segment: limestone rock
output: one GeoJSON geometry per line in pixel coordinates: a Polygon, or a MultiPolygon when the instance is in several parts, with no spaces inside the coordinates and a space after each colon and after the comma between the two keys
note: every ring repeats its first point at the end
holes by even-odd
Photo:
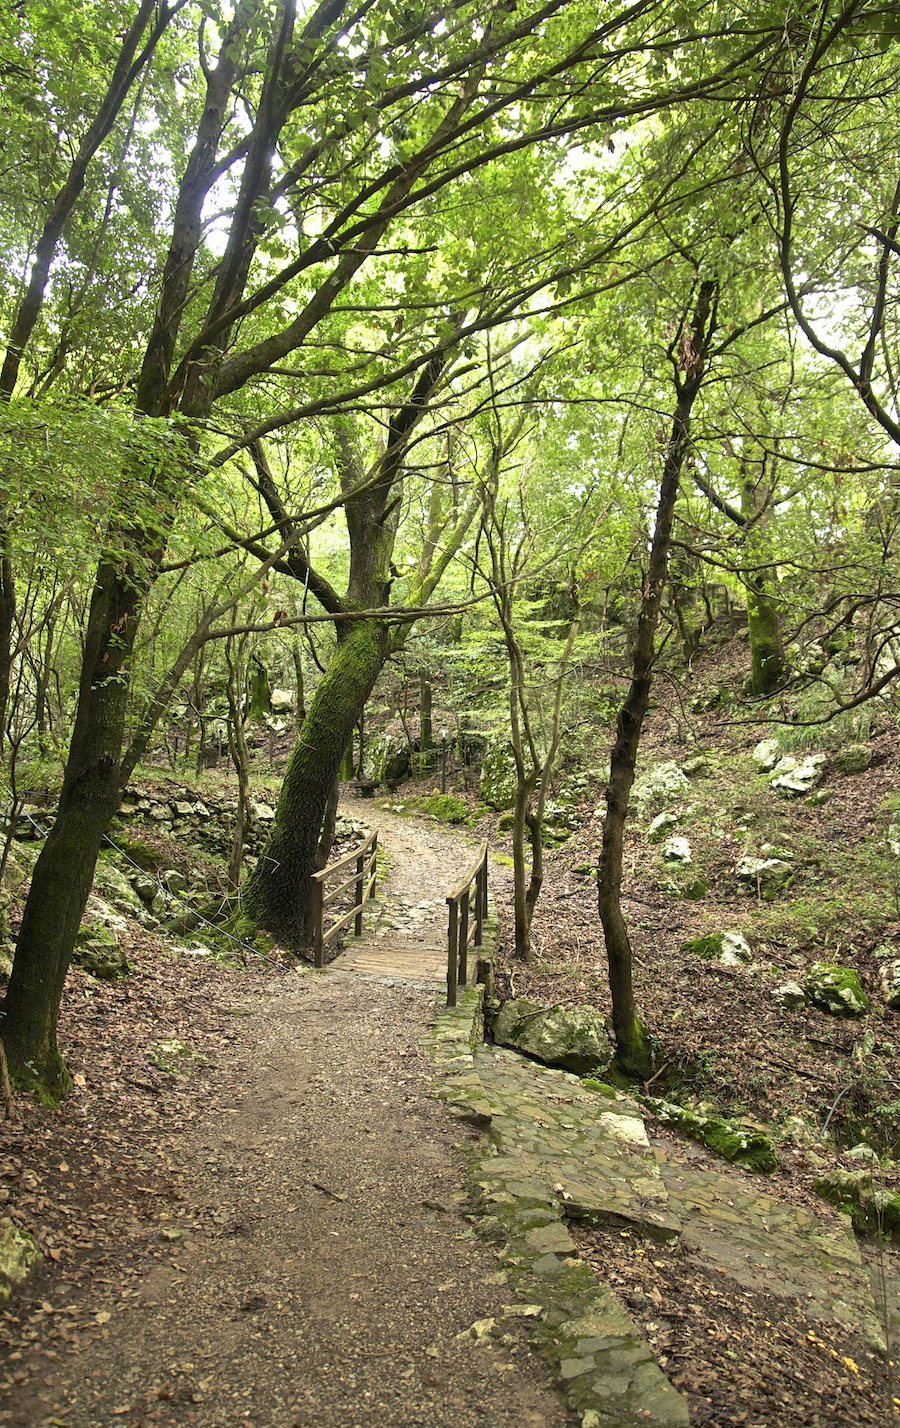
{"type": "Polygon", "coordinates": [[[648,843],[657,843],[663,840],[678,824],[680,820],[678,815],[670,811],[660,813],[654,818],[649,825],[645,836],[648,843]]]}
{"type": "Polygon", "coordinates": [[[158,893],[157,881],[148,874],[143,872],[133,873],[130,879],[131,885],[137,895],[145,906],[150,907],[158,893]]]}
{"type": "Polygon", "coordinates": [[[821,1010],[829,1014],[844,1017],[862,1017],[869,1009],[869,1000],[860,983],[857,973],[852,969],[826,963],[815,963],[804,981],[804,989],[810,1001],[821,1010]]]}
{"type": "Polygon", "coordinates": [[[542,839],[545,846],[560,844],[566,841],[582,824],[574,802],[560,796],[554,800],[548,800],[545,806],[542,839]]]}
{"type": "Polygon", "coordinates": [[[757,858],[750,856],[742,857],[736,866],[736,874],[739,880],[765,900],[773,900],[781,890],[788,886],[794,875],[794,870],[786,860],[779,858],[757,858]]]}
{"type": "Polygon", "coordinates": [[[134,887],[130,877],[117,866],[107,856],[101,856],[98,860],[95,871],[94,884],[104,899],[120,912],[130,916],[141,916],[144,912],[144,906],[134,887]]]}
{"type": "Polygon", "coordinates": [[[846,1152],[847,1157],[859,1162],[866,1162],[874,1164],[879,1164],[879,1158],[877,1153],[872,1146],[864,1142],[860,1142],[855,1145],[846,1152]]]}
{"type": "Polygon", "coordinates": [[[698,751],[681,762],[680,769],[689,779],[708,777],[711,771],[711,766],[709,758],[705,753],[698,751]]]}
{"type": "Polygon", "coordinates": [[[797,981],[790,981],[775,988],[774,994],[780,1005],[787,1010],[798,1010],[804,1007],[807,1001],[806,994],[802,986],[797,981]]]}
{"type": "Polygon", "coordinates": [[[112,929],[90,922],[79,930],[73,955],[74,964],[100,980],[114,980],[130,975],[132,968],[112,929]]]}
{"type": "Polygon", "coordinates": [[[894,960],[881,968],[881,981],[886,1003],[889,1008],[900,1011],[900,960],[894,960]]]}
{"type": "Polygon", "coordinates": [[[270,694],[270,710],[276,714],[285,714],[294,710],[296,701],[296,691],[287,689],[273,689],[270,694]]]}
{"type": "Polygon", "coordinates": [[[808,1148],[813,1146],[818,1142],[820,1134],[817,1128],[798,1115],[789,1115],[784,1118],[782,1127],[784,1138],[794,1144],[808,1148]]]}
{"type": "Polygon", "coordinates": [[[669,761],[655,766],[636,779],[632,789],[631,799],[637,805],[648,805],[656,803],[665,806],[685,797],[690,793],[690,782],[677,763],[669,761]]]}
{"type": "Polygon", "coordinates": [[[591,1006],[549,1007],[524,999],[506,1001],[501,1008],[494,1027],[494,1043],[515,1049],[547,1065],[557,1066],[581,1075],[607,1067],[613,1058],[604,1016],[591,1006]]]}
{"type": "Polygon", "coordinates": [[[705,960],[715,961],[727,966],[733,966],[749,962],[752,957],[752,950],[746,938],[740,931],[722,931],[711,935],[687,940],[681,944],[680,951],[690,953],[705,960]]]}
{"type": "Polygon", "coordinates": [[[8,1219],[3,1219],[0,1223],[0,1305],[5,1304],[21,1289],[36,1270],[41,1260],[41,1256],[33,1239],[8,1219]]]}
{"type": "Polygon", "coordinates": [[[761,741],[754,747],[751,757],[758,770],[763,774],[774,770],[781,756],[781,752],[777,740],[770,738],[761,741]]]}
{"type": "Polygon", "coordinates": [[[663,856],[667,861],[683,865],[689,864],[693,861],[689,841],[681,836],[672,836],[666,839],[663,849],[663,856]]]}
{"type": "Polygon", "coordinates": [[[848,744],[838,751],[835,756],[835,761],[840,772],[846,775],[858,774],[868,770],[872,762],[872,749],[866,744],[848,744]]]}
{"type": "Polygon", "coordinates": [[[481,767],[479,789],[481,799],[490,807],[498,811],[511,808],[515,800],[516,784],[516,773],[512,748],[506,740],[498,740],[489,744],[481,767]]]}
{"type": "Polygon", "coordinates": [[[855,1230],[860,1234],[874,1235],[887,1233],[896,1238],[900,1237],[900,1195],[876,1185],[870,1169],[861,1168],[848,1171],[833,1168],[814,1182],[814,1188],[821,1197],[850,1215],[855,1230]]]}
{"type": "Polygon", "coordinates": [[[176,894],[182,893],[186,889],[187,881],[184,875],[178,869],[167,869],[160,873],[160,881],[169,893],[176,894]]]}
{"type": "Polygon", "coordinates": [[[802,757],[788,755],[782,758],[773,769],[769,784],[773,789],[788,797],[798,797],[807,794],[821,782],[827,766],[827,756],[823,753],[813,753],[802,757]]]}

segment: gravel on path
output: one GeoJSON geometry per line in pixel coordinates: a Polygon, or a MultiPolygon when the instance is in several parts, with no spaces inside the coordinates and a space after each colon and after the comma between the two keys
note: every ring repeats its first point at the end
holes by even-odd
{"type": "Polygon", "coordinates": [[[0,1421],[21,1428],[73,1428],[264,1425],[268,1428],[495,1428],[562,1428],[575,1422],[548,1381],[548,1368],[513,1327],[501,1342],[479,1343],[467,1333],[474,1321],[500,1313],[512,1297],[490,1249],[474,1235],[463,1213],[466,1128],[453,1121],[437,1099],[432,1068],[420,1043],[434,1019],[434,994],[396,980],[381,984],[328,970],[276,978],[241,1026],[241,1038],[204,1111],[168,1153],[178,1159],[183,1178],[178,1201],[161,1211],[139,1278],[96,1286],[91,1304],[95,1320],[74,1346],[15,1402],[2,1406],[0,1421]]]}

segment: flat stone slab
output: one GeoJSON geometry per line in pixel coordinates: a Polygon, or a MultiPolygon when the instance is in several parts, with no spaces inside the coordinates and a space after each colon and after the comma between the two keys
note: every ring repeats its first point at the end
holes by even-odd
{"type": "Polygon", "coordinates": [[[806,1314],[814,1319],[860,1332],[881,1353],[886,1349],[882,1319],[876,1311],[869,1277],[849,1220],[780,1201],[760,1188],[758,1178],[684,1164],[667,1150],[657,1146],[656,1153],[673,1208],[682,1221],[682,1249],[707,1265],[724,1271],[744,1288],[761,1289],[775,1296],[799,1300],[806,1314]]]}
{"type": "Polygon", "coordinates": [[[475,1067],[490,1100],[496,1105],[488,1135],[498,1150],[497,1160],[486,1160],[478,1183],[488,1195],[511,1177],[539,1188],[541,1194],[558,1200],[562,1213],[573,1219],[629,1225],[652,1237],[666,1237],[680,1233],[680,1219],[670,1211],[669,1193],[649,1143],[640,1106],[627,1096],[606,1097],[587,1090],[577,1077],[528,1062],[512,1052],[484,1045],[475,1051],[475,1067]]]}

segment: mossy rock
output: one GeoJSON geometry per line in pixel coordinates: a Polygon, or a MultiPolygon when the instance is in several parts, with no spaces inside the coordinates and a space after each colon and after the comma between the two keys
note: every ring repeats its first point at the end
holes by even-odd
{"type": "Polygon", "coordinates": [[[152,1043],[147,1057],[156,1068],[173,1075],[188,1074],[194,1066],[205,1064],[205,1058],[178,1038],[165,1038],[152,1043]]]}
{"type": "Polygon", "coordinates": [[[165,864],[165,854],[158,849],[140,839],[120,837],[116,840],[119,850],[134,864],[144,872],[155,873],[165,864]]]}
{"type": "Polygon", "coordinates": [[[844,746],[834,754],[834,759],[838,769],[843,775],[856,775],[868,770],[872,762],[872,750],[868,745],[856,743],[844,746]]]}
{"type": "Polygon", "coordinates": [[[688,953],[705,960],[718,962],[724,965],[736,965],[750,961],[752,957],[752,949],[741,932],[723,931],[706,936],[689,939],[681,944],[680,951],[688,953]]]}
{"type": "Polygon", "coordinates": [[[697,900],[706,897],[709,891],[709,882],[701,873],[696,873],[687,879],[680,885],[680,896],[690,900],[697,900]]]}
{"type": "Polygon", "coordinates": [[[131,974],[132,968],[114,933],[107,927],[94,923],[90,923],[78,930],[72,961],[79,968],[100,980],[109,981],[117,980],[131,974]]]}
{"type": "Polygon", "coordinates": [[[514,803],[517,785],[517,775],[513,750],[507,740],[493,742],[489,745],[483,761],[480,773],[479,791],[481,799],[490,807],[498,811],[510,808],[514,803]]]}
{"type": "Polygon", "coordinates": [[[766,1174],[777,1170],[780,1164],[772,1140],[764,1134],[736,1120],[692,1111],[670,1102],[649,1097],[640,1097],[660,1120],[675,1125],[692,1138],[699,1141],[724,1159],[754,1173],[766,1174]]]}
{"type": "Polygon", "coordinates": [[[33,1238],[7,1218],[0,1222],[0,1306],[8,1303],[12,1296],[22,1289],[39,1267],[42,1257],[33,1238]]]}
{"type": "Polygon", "coordinates": [[[757,858],[750,856],[744,856],[738,862],[735,869],[737,877],[747,890],[757,895],[762,900],[773,901],[792,884],[796,871],[786,860],[776,857],[757,858]]]}
{"type": "Polygon", "coordinates": [[[506,833],[512,830],[514,823],[514,816],[512,812],[504,812],[501,816],[498,822],[498,833],[506,833]]]}
{"type": "Polygon", "coordinates": [[[657,765],[646,771],[636,778],[631,791],[631,799],[635,806],[645,808],[655,804],[665,807],[690,795],[690,781],[675,762],[669,761],[657,765]]]}
{"type": "Polygon", "coordinates": [[[834,1168],[814,1182],[814,1188],[821,1197],[850,1216],[855,1231],[862,1235],[887,1235],[900,1240],[900,1194],[875,1185],[871,1171],[867,1169],[848,1171],[834,1168]]]}
{"type": "Polygon", "coordinates": [[[655,844],[663,841],[682,820],[680,815],[670,811],[664,811],[653,818],[649,825],[645,836],[648,843],[655,844]]]}
{"type": "Polygon", "coordinates": [[[613,1056],[605,1016],[592,1006],[548,1006],[524,999],[506,1001],[501,1008],[494,1026],[494,1038],[497,1044],[515,1049],[538,1061],[583,1075],[608,1068],[613,1056]]]}
{"type": "Polygon", "coordinates": [[[858,975],[853,969],[825,963],[815,963],[804,980],[804,990],[811,1003],[828,1014],[843,1017],[856,1018],[865,1015],[869,1008],[869,1000],[861,985],[858,975]]]}

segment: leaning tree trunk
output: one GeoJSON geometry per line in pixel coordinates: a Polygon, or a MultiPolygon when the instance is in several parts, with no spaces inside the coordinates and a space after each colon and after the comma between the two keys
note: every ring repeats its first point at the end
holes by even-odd
{"type": "Polygon", "coordinates": [[[646,1079],[653,1069],[647,1035],[637,1012],[633,984],[633,955],[621,901],[625,826],[642,728],[649,702],[655,655],[655,636],[666,583],[672,526],[683,464],[689,447],[691,409],[703,379],[714,322],[716,285],[705,281],[700,288],[690,329],[683,334],[679,365],[685,376],[675,375],[677,398],[663,470],[655,526],[632,657],[632,680],[618,717],[606,798],[607,806],[598,871],[598,907],[606,943],[612,1004],[612,1016],[618,1066],[627,1074],[646,1079]]]}
{"type": "Polygon", "coordinates": [[[296,746],[289,761],[266,846],[242,893],[242,907],[256,922],[294,952],[307,949],[311,938],[311,874],[316,870],[318,846],[331,790],[338,774],[343,753],[388,653],[388,628],[382,622],[371,620],[351,624],[343,635],[309,705],[296,746]]]}
{"type": "Polygon", "coordinates": [[[57,1045],[56,1031],[59,1003],[74,944],[90,890],[102,837],[120,804],[122,737],[129,689],[125,669],[135,637],[140,596],[136,579],[124,577],[107,564],[100,567],[89,616],[78,708],[57,815],[34,868],[3,1012],[2,1037],[9,1065],[18,1079],[38,1082],[61,1093],[71,1084],[57,1045]]]}

